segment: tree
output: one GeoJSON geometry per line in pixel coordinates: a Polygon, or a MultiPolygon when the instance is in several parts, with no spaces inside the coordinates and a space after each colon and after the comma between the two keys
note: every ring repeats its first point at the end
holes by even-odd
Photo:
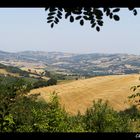
{"type": "MultiPolygon", "coordinates": [[[[45,10],[46,11],[48,12],[47,23],[50,23],[52,29],[56,23],[57,25],[62,18],[62,15],[65,14],[65,19],[69,19],[69,20],[72,24],[75,20],[78,21],[79,21],[80,25],[83,26],[85,21],[86,21],[90,22],[91,26],[91,28],[97,28],[95,29],[99,32],[100,31],[100,27],[103,26],[104,22],[103,19],[104,15],[109,17],[110,19],[114,19],[115,21],[119,21],[120,19],[119,15],[118,17],[118,13],[120,10],[120,8],[110,8],[108,7],[104,8],[86,7],[79,7],[69,8],[51,7],[46,7],[45,10]]],[[[128,10],[133,11],[133,14],[136,15],[137,15],[137,10],[135,8],[131,7],[129,7],[128,10]]]]}
{"type": "Polygon", "coordinates": [[[115,111],[109,106],[107,102],[104,103],[102,100],[98,100],[96,103],[94,100],[92,107],[88,108],[84,117],[85,126],[85,130],[89,132],[129,132],[129,126],[128,119],[125,117],[124,116],[122,117],[115,111]]]}
{"type": "Polygon", "coordinates": [[[52,78],[48,80],[47,83],[48,86],[55,85],[57,84],[57,80],[53,78],[52,78]]]}
{"type": "Polygon", "coordinates": [[[14,107],[18,100],[19,102],[23,96],[30,91],[30,85],[28,84],[23,80],[19,78],[5,77],[4,78],[0,78],[0,132],[5,132],[14,131],[16,126],[14,120],[13,113],[12,115],[11,111],[14,107]]]}
{"type": "Polygon", "coordinates": [[[33,88],[36,88],[48,86],[48,81],[40,79],[41,80],[39,80],[33,84],[33,88]]]}

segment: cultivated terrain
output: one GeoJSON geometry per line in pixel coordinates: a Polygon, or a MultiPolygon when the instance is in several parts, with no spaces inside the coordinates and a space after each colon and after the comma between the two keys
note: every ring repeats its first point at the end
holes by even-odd
{"type": "Polygon", "coordinates": [[[101,54],[97,53],[85,54],[77,54],[58,52],[50,52],[32,51],[28,51],[13,53],[6,52],[0,51],[0,63],[7,65],[17,66],[18,67],[22,69],[26,69],[28,68],[37,70],[44,70],[53,71],[62,74],[77,75],[91,77],[89,76],[107,75],[126,74],[135,73],[139,73],[140,71],[140,57],[139,55],[127,54],[101,54]]]}
{"type": "Polygon", "coordinates": [[[102,76],[81,80],[74,81],[69,83],[46,87],[36,89],[31,91],[30,94],[41,93],[40,98],[45,100],[48,101],[51,94],[55,91],[57,94],[60,100],[61,106],[65,107],[66,111],[72,114],[77,114],[78,110],[82,113],[84,113],[88,107],[89,108],[92,104],[94,100],[103,99],[104,101],[108,100],[110,106],[114,109],[118,111],[124,110],[128,108],[130,104],[128,101],[128,96],[129,96],[134,93],[129,89],[133,86],[140,84],[139,78],[140,76],[139,74],[132,74],[130,75],[120,75],[106,76],[102,76]]]}

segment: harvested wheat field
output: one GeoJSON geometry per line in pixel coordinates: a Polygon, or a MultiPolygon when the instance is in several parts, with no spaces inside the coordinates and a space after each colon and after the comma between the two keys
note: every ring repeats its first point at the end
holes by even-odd
{"type": "Polygon", "coordinates": [[[83,80],[77,80],[70,83],[40,88],[31,91],[30,94],[41,93],[40,98],[42,98],[47,101],[48,101],[50,94],[54,91],[56,92],[60,100],[62,107],[65,107],[66,111],[70,113],[71,114],[77,114],[78,110],[82,113],[84,113],[88,107],[89,107],[93,104],[93,100],[103,99],[104,101],[108,100],[109,105],[113,107],[114,109],[118,111],[123,110],[129,107],[129,105],[127,97],[133,93],[130,89],[132,86],[140,84],[139,78],[140,76],[139,74],[135,74],[131,75],[122,75],[104,76],[96,77],[83,80]]]}

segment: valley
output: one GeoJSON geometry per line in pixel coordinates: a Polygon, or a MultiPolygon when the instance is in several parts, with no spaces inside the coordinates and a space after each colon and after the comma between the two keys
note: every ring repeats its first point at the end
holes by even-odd
{"type": "Polygon", "coordinates": [[[0,63],[7,65],[10,65],[18,67],[22,69],[32,69],[38,71],[42,71],[46,70],[60,74],[67,75],[73,75],[89,77],[96,76],[106,75],[127,74],[136,73],[140,73],[140,57],[139,55],[127,54],[99,54],[101,53],[81,54],[66,53],[60,52],[51,52],[31,51],[27,51],[14,53],[4,52],[0,51],[0,63]]]}

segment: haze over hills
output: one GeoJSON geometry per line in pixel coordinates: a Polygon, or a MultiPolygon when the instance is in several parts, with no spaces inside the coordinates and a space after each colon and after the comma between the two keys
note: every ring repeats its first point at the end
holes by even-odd
{"type": "Polygon", "coordinates": [[[55,52],[32,51],[28,51],[20,52],[13,53],[0,51],[0,63],[20,67],[28,67],[32,66],[37,67],[41,67],[44,69],[51,71],[55,71],[59,73],[71,74],[84,75],[82,76],[89,75],[87,76],[103,75],[122,74],[139,73],[140,71],[140,55],[126,54],[102,54],[98,53],[88,54],[75,54],[71,53],[55,52]]]}

